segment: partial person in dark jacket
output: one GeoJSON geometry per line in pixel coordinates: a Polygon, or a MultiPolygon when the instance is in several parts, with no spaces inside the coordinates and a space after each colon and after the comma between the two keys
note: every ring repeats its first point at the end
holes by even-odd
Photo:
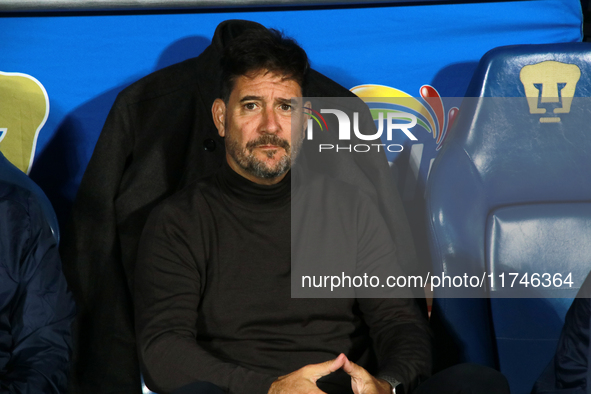
{"type": "Polygon", "coordinates": [[[534,386],[532,394],[591,394],[590,341],[591,309],[591,275],[588,275],[567,313],[555,355],[534,386]]]}
{"type": "Polygon", "coordinates": [[[66,389],[71,346],[71,326],[75,313],[75,306],[63,275],[56,241],[40,205],[32,193],[16,185],[0,182],[0,393],[63,393],[66,389]]]}

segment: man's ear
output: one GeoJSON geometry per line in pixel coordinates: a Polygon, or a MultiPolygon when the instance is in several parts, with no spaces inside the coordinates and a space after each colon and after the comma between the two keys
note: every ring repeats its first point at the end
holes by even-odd
{"type": "Polygon", "coordinates": [[[311,117],[311,112],[312,105],[310,101],[307,101],[304,105],[304,118],[302,131],[303,137],[304,139],[306,135],[306,133],[308,121],[311,117]]]}
{"type": "Polygon", "coordinates": [[[213,120],[218,132],[221,137],[225,137],[225,118],[226,106],[223,100],[218,98],[214,102],[212,106],[212,114],[213,120]]]}
{"type": "Polygon", "coordinates": [[[303,105],[305,118],[306,122],[310,117],[312,106],[311,102],[309,101],[308,101],[303,105]]]}

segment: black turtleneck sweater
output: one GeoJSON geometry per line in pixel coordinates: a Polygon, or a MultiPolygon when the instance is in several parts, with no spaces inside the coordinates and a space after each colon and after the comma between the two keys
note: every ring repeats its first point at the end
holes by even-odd
{"type": "MultiPolygon", "coordinates": [[[[232,394],[265,394],[275,379],[309,364],[327,361],[342,352],[372,372],[395,377],[407,384],[419,375],[428,373],[429,342],[425,322],[412,299],[363,299],[345,298],[333,299],[291,298],[291,172],[281,182],[269,186],[256,184],[242,177],[225,164],[216,174],[184,189],[163,203],[152,212],[142,234],[135,277],[136,332],[143,372],[149,387],[160,393],[166,393],[197,380],[212,382],[232,394]],[[372,339],[378,359],[372,350],[372,339]]],[[[321,193],[320,199],[340,197],[341,191],[322,180],[322,187],[298,187],[294,194],[305,200],[315,193],[321,193]]],[[[349,255],[356,255],[357,242],[353,242],[349,255]]],[[[325,210],[324,215],[338,215],[338,210],[325,210]]],[[[385,254],[394,256],[393,249],[386,247],[385,254]]],[[[342,222],[342,218],[333,217],[334,222],[342,222]]],[[[379,216],[377,208],[372,211],[379,216]]]]}

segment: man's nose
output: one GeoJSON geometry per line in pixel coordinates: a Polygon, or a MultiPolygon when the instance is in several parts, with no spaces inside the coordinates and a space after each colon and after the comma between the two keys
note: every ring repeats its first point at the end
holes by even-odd
{"type": "Polygon", "coordinates": [[[261,132],[266,133],[270,133],[275,134],[280,131],[280,125],[278,115],[273,108],[268,108],[264,110],[261,128],[261,132]]]}

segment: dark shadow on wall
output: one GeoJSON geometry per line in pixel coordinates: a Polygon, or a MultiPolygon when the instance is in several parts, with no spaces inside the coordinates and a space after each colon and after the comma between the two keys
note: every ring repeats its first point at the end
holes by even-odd
{"type": "Polygon", "coordinates": [[[436,88],[442,97],[463,97],[465,94],[473,74],[478,64],[477,60],[469,62],[463,62],[450,64],[439,70],[431,82],[431,85],[436,88]]]}
{"type": "MultiPolygon", "coordinates": [[[[30,176],[44,191],[54,206],[61,228],[65,226],[70,214],[73,202],[84,172],[100,134],[106,118],[119,92],[145,75],[134,75],[125,83],[111,89],[78,107],[66,115],[52,138],[41,153],[36,158],[30,176]]],[[[155,71],[199,55],[211,43],[210,39],[200,36],[189,36],[176,41],[169,46],[163,51],[154,67],[155,71]]]]}
{"type": "Polygon", "coordinates": [[[117,94],[124,86],[110,90],[77,108],[66,116],[56,130],[54,135],[40,155],[36,157],[30,176],[44,191],[52,203],[62,230],[69,214],[74,197],[81,178],[81,174],[88,161],[85,147],[94,146],[110,107],[113,103],[117,94]]]}
{"type": "Polygon", "coordinates": [[[352,75],[342,68],[337,65],[339,64],[334,65],[322,64],[315,64],[313,61],[310,66],[317,71],[328,77],[339,84],[348,89],[363,84],[367,82],[368,75],[352,75]]]}
{"type": "Polygon", "coordinates": [[[200,36],[189,36],[176,41],[165,49],[160,56],[155,66],[154,71],[161,69],[188,59],[190,58],[199,56],[211,43],[211,39],[200,36]]]}

